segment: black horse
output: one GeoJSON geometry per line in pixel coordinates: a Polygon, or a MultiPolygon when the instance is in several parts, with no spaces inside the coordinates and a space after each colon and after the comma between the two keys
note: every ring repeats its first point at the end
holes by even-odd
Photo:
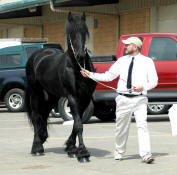
{"type": "Polygon", "coordinates": [[[66,27],[68,50],[65,52],[61,52],[60,50],[53,48],[48,48],[42,49],[34,53],[29,59],[26,66],[27,84],[25,96],[25,100],[28,117],[34,128],[34,138],[32,146],[31,154],[36,155],[40,155],[44,154],[43,144],[46,140],[48,136],[47,125],[47,120],[50,112],[52,108],[54,108],[60,97],[67,97],[69,102],[74,121],[73,129],[71,134],[66,142],[66,146],[65,151],[68,153],[69,157],[77,157],[78,161],[83,162],[89,161],[90,155],[85,146],[83,140],[83,131],[82,116],[89,103],[92,97],[96,84],[93,80],[82,77],[80,70],[84,66],[87,70],[94,71],[94,68],[89,55],[85,46],[86,38],[89,34],[88,29],[85,22],[85,13],[81,16],[73,16],[70,12],[68,15],[68,23],[66,27]],[[79,144],[76,148],[76,139],[78,135],[79,144]]]}

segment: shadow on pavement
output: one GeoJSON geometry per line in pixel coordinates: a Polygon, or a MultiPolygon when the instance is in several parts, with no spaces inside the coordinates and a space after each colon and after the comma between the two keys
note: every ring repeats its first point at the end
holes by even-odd
{"type": "MultiPolygon", "coordinates": [[[[106,150],[99,149],[93,148],[87,148],[91,155],[91,156],[96,157],[104,157],[109,154],[111,154],[111,152],[106,150]]],[[[54,152],[52,153],[61,154],[68,154],[64,151],[65,147],[56,147],[54,148],[47,148],[45,149],[45,153],[54,152]]]]}
{"type": "MultiPolygon", "coordinates": [[[[136,159],[140,159],[140,156],[137,154],[133,154],[135,155],[126,155],[124,159],[125,160],[136,159]]],[[[168,153],[152,153],[152,155],[154,158],[159,157],[161,157],[169,155],[168,153]]]]}
{"type": "Polygon", "coordinates": [[[53,121],[48,121],[48,124],[63,124],[63,121],[57,121],[51,122],[53,121]]]}
{"type": "MultiPolygon", "coordinates": [[[[159,116],[158,114],[158,116],[154,115],[152,116],[148,116],[147,121],[150,122],[164,122],[169,121],[169,117],[166,115],[159,116]]],[[[135,118],[132,118],[132,122],[135,122],[135,118]]]]}
{"type": "MultiPolygon", "coordinates": [[[[165,122],[169,121],[169,117],[167,116],[157,116],[153,115],[155,116],[148,116],[147,121],[150,122],[165,122]]],[[[110,121],[102,121],[98,119],[94,119],[96,118],[90,120],[85,124],[97,124],[101,123],[99,124],[108,123],[115,123],[115,122],[114,120],[110,121]]],[[[63,124],[63,121],[59,120],[61,121],[50,121],[49,119],[48,124],[63,124]]],[[[133,116],[132,121],[133,122],[135,122],[135,118],[133,116]]]]}

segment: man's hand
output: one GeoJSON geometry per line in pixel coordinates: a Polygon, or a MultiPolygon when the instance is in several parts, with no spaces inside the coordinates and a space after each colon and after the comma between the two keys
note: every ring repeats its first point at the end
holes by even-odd
{"type": "Polygon", "coordinates": [[[143,91],[143,87],[141,86],[137,87],[135,87],[134,86],[133,91],[138,92],[142,92],[143,91]]]}
{"type": "Polygon", "coordinates": [[[90,76],[90,72],[88,70],[84,69],[83,69],[80,71],[83,77],[89,78],[90,76]]]}

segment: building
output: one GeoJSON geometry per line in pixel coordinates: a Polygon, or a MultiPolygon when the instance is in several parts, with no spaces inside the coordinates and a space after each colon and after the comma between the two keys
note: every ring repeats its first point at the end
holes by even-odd
{"type": "Polygon", "coordinates": [[[119,37],[124,34],[139,33],[146,33],[151,32],[155,33],[162,32],[177,33],[177,0],[100,0],[72,0],[37,0],[39,1],[31,0],[0,0],[0,38],[12,38],[17,37],[38,38],[43,37],[52,42],[59,42],[66,49],[65,27],[67,20],[67,15],[69,11],[78,14],[82,14],[83,11],[86,12],[87,18],[87,23],[89,28],[90,36],[87,44],[93,55],[100,55],[115,54],[119,37]],[[50,1],[55,3],[56,8],[58,12],[52,11],[50,7],[50,1]]]}

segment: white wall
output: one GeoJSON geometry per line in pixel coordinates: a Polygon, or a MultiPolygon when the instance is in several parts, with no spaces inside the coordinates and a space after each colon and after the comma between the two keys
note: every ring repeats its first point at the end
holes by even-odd
{"type": "Polygon", "coordinates": [[[91,52],[92,55],[93,53],[93,36],[94,24],[94,20],[93,16],[88,16],[87,14],[86,18],[86,22],[88,27],[89,33],[89,38],[87,38],[87,41],[86,46],[91,52]]]}
{"type": "Polygon", "coordinates": [[[157,23],[158,19],[158,7],[153,7],[151,8],[150,9],[150,33],[154,33],[158,32],[158,21],[157,23]]]}
{"type": "Polygon", "coordinates": [[[165,6],[161,6],[158,8],[158,12],[157,21],[158,19],[157,26],[157,32],[164,32],[173,33],[177,33],[177,4],[173,4],[175,5],[165,6]]]}

